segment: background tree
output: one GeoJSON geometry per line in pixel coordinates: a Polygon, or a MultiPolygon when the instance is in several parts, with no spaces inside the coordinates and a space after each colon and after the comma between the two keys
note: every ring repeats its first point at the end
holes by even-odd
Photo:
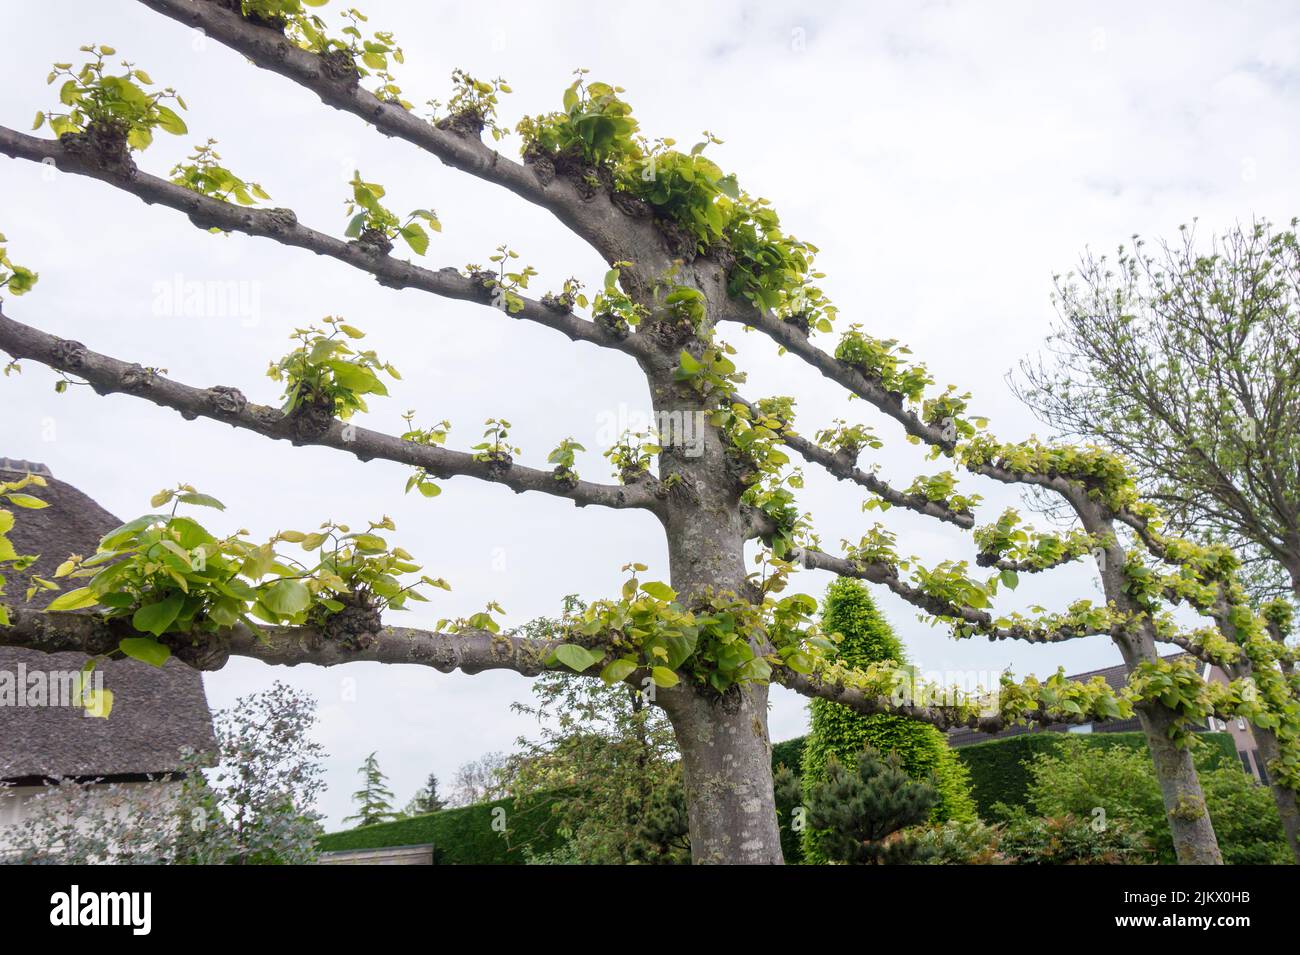
{"type": "MultiPolygon", "coordinates": [[[[809,790],[825,779],[826,768],[831,758],[849,766],[866,747],[885,755],[897,754],[901,768],[915,781],[933,781],[937,795],[930,817],[935,823],[950,820],[973,821],[977,814],[969,783],[969,774],[936,727],[891,714],[864,716],[828,700],[811,701],[811,727],[803,750],[802,783],[809,790]]],[[[857,581],[842,578],[831,585],[823,602],[822,627],[829,633],[839,633],[843,638],[838,645],[838,659],[856,669],[887,661],[904,667],[908,663],[903,646],[875,605],[865,587],[857,581]]],[[[814,864],[825,860],[820,848],[821,833],[812,827],[803,829],[804,860],[814,864]]]]}
{"type": "Polygon", "coordinates": [[[121,393],[262,435],[412,467],[406,488],[434,498],[442,480],[461,475],[611,509],[649,511],[665,529],[670,581],[652,580],[633,562],[621,595],[593,603],[556,642],[500,634],[492,608],[430,631],[383,626],[380,613],[417,597],[399,578],[419,567],[383,538],[387,519],[360,533],[331,525],[333,551],[314,533],[285,531],[264,546],[237,538],[203,542],[221,555],[216,569],[196,570],[190,529],[154,513],[124,532],[127,555],[93,556],[68,568],[89,581],[56,599],[52,613],[19,610],[0,639],[36,649],[173,655],[200,668],[218,667],[233,653],[282,663],[405,662],[452,670],[510,669],[530,676],[559,667],[653,691],[677,737],[696,862],[781,862],[766,725],[770,683],[870,712],[899,712],[944,728],[963,724],[991,731],[1019,721],[1088,721],[1137,714],[1152,753],[1180,862],[1222,861],[1185,738],[1208,715],[1249,718],[1271,738],[1282,801],[1300,784],[1299,721],[1279,668],[1289,651],[1273,646],[1236,584],[1233,556],[1160,533],[1157,509],[1140,500],[1121,460],[1094,449],[993,439],[956,386],[941,389],[899,343],[847,327],[833,351],[820,347],[838,312],[816,285],[815,249],[782,231],[777,214],[704,155],[714,136],[685,151],[643,135],[618,87],[577,77],[554,112],[520,121],[522,164],[496,153],[481,136],[503,134],[497,112],[509,85],[456,73],[448,108],[428,119],[416,115],[391,72],[404,57],[392,38],[348,13],[341,31],[297,0],[140,0],[147,6],[318,95],[324,103],[547,210],[598,253],[610,270],[590,299],[570,280],[538,300],[528,296],[535,274],[509,247],[464,270],[423,268],[392,253],[423,255],[440,223],[429,208],[395,213],[381,184],[355,175],[343,239],[306,226],[287,208],[255,208],[265,192],[200,149],[163,180],[135,163],[157,133],[185,134],[182,100],[134,65],[112,66],[113,47],[87,46],[85,65],[56,64],[57,102],[36,117],[55,139],[0,127],[0,153],[88,177],[185,216],[202,229],[239,232],[325,255],[391,286],[479,303],[634,362],[645,378],[658,433],[644,441],[628,436],[606,451],[620,483],[592,483],[576,474],[576,442],[561,438],[543,470],[519,464],[507,422],[490,417],[484,439],[467,452],[445,449],[445,423],[387,434],[355,424],[397,369],[354,343],[364,332],[338,319],[294,334],[294,349],[271,367],[284,389],[279,409],[257,404],[229,384],[200,389],[167,378],[156,365],[116,359],[0,314],[0,346],[16,360],[33,359],[104,394],[121,393]],[[978,495],[958,492],[953,471],[921,476],[900,490],[855,461],[879,440],[860,423],[815,429],[812,442],[795,431],[791,397],[749,402],[722,330],[751,328],[888,417],[931,454],[977,476],[1061,496],[1079,523],[1072,534],[1031,537],[1008,514],[974,534],[986,578],[960,559],[928,567],[895,552],[892,534],[877,526],[839,555],[825,552],[795,497],[800,484],[787,449],[869,493],[869,506],[905,508],[961,528],[973,528],[978,495]],[[816,600],[784,589],[802,565],[883,585],[959,635],[1049,642],[1104,634],[1117,645],[1132,675],[1126,691],[1053,679],[1004,680],[992,702],[940,694],[895,667],[845,668],[815,625],[816,600]],[[1079,601],[1056,613],[994,615],[992,599],[1021,572],[1043,570],[1096,553],[1106,606],[1079,601]],[[1229,687],[1204,685],[1194,666],[1160,660],[1156,639],[1178,642],[1200,657],[1242,661],[1229,687]],[[1162,615],[1168,601],[1184,601],[1211,620],[1204,629],[1183,633],[1162,615]],[[309,561],[292,561],[274,547],[305,543],[309,561]],[[745,562],[748,541],[760,541],[756,570],[745,562]]]}
{"type": "Polygon", "coordinates": [[[490,752],[476,759],[463,763],[454,773],[448,800],[448,806],[461,807],[502,798],[508,794],[510,778],[508,755],[500,752],[490,752]]]}
{"type": "Polygon", "coordinates": [[[380,771],[376,755],[373,751],[367,757],[359,771],[364,780],[362,787],[353,794],[352,799],[357,805],[357,813],[344,818],[344,822],[356,821],[358,827],[372,825],[393,819],[397,815],[392,806],[393,794],[386,784],[387,777],[380,771]]]}
{"type": "Polygon", "coordinates": [[[927,821],[939,795],[930,782],[916,782],[910,778],[896,755],[884,756],[867,748],[859,754],[851,768],[847,768],[832,756],[826,764],[824,778],[805,788],[807,826],[818,831],[817,849],[829,861],[850,864],[903,864],[925,861],[929,850],[917,834],[902,831],[927,821]]]}
{"type": "Polygon", "coordinates": [[[1205,242],[1185,226],[1174,243],[1160,242],[1153,253],[1136,236],[1132,249],[1121,246],[1115,258],[1086,254],[1076,271],[1056,280],[1058,322],[1044,359],[1023,363],[1018,392],[1042,419],[1073,438],[1099,439],[1124,454],[1148,495],[1162,506],[1172,528],[1200,537],[1230,542],[1242,554],[1256,593],[1263,598],[1300,595],[1300,250],[1293,221],[1290,229],[1276,229],[1265,220],[1231,228],[1205,242]]]}
{"type": "MultiPolygon", "coordinates": [[[[542,675],[533,685],[534,704],[515,704],[514,710],[537,718],[541,732],[537,739],[521,738],[513,756],[510,791],[519,801],[546,800],[572,847],[565,856],[586,864],[615,864],[688,860],[689,856],[678,750],[671,725],[660,710],[650,705],[640,691],[621,685],[610,686],[560,673],[542,675]]],[[[523,631],[534,636],[560,633],[563,622],[541,619],[524,626],[523,631]]]]}
{"type": "MultiPolygon", "coordinates": [[[[1154,255],[1135,237],[1133,249],[1120,248],[1113,264],[1104,256],[1084,256],[1077,271],[1057,280],[1058,327],[1049,341],[1048,357],[1022,364],[1018,393],[1040,417],[1068,436],[1102,440],[1132,462],[1134,474],[1174,530],[1210,542],[1226,542],[1243,557],[1244,581],[1257,601],[1300,593],[1300,252],[1293,219],[1290,229],[1276,230],[1266,221],[1234,227],[1200,245],[1193,229],[1183,227],[1176,243],[1161,242],[1154,255]]],[[[1292,789],[1272,787],[1295,856],[1300,862],[1300,815],[1292,789]]],[[[1274,640],[1284,644],[1291,630],[1292,608],[1273,600],[1262,606],[1266,629],[1274,640]]],[[[1255,729],[1271,774],[1284,769],[1273,726],[1255,729]]],[[[1291,657],[1284,652],[1280,663],[1293,699],[1300,692],[1291,657]]],[[[1233,658],[1225,667],[1230,676],[1244,676],[1251,665],[1233,658]]],[[[1278,704],[1284,706],[1288,686],[1280,685],[1278,704]]]]}
{"type": "Polygon", "coordinates": [[[60,782],[34,798],[24,819],[7,834],[14,853],[5,861],[74,864],[314,864],[322,819],[313,807],[323,788],[323,749],[309,737],[316,720],[316,703],[311,697],[277,681],[268,690],[238,699],[234,707],[214,714],[215,753],[190,753],[184,758],[184,780],[173,789],[142,800],[140,790],[126,785],[60,782]]]}
{"type": "Polygon", "coordinates": [[[447,807],[447,803],[441,798],[438,792],[439,781],[436,773],[430,773],[425,785],[419,789],[407,805],[405,811],[407,815],[421,815],[440,811],[447,807]]]}

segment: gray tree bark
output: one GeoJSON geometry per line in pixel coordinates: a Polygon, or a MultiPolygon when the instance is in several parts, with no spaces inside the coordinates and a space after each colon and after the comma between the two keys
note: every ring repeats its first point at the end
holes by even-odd
{"type": "MultiPolygon", "coordinates": [[[[689,683],[689,676],[677,686],[656,694],[673,726],[682,755],[693,860],[696,864],[730,863],[783,864],[771,768],[771,750],[767,720],[768,686],[761,685],[735,686],[722,695],[709,686],[689,683]]],[[[745,573],[744,552],[747,530],[739,504],[744,485],[722,434],[706,422],[706,401],[684,391],[672,378],[681,345],[670,345],[640,361],[649,382],[660,433],[659,481],[669,486],[662,518],[668,541],[671,583],[683,604],[696,610],[711,593],[758,598],[745,573]]],[[[684,346],[698,350],[698,341],[684,346]]]]}
{"type": "MultiPolygon", "coordinates": [[[[1222,864],[1222,857],[1190,749],[1170,739],[1170,730],[1176,721],[1176,713],[1153,701],[1137,708],[1137,715],[1148,745],[1179,864],[1222,864]]],[[[1076,495],[1071,500],[1087,531],[1097,539],[1111,541],[1101,556],[1099,571],[1107,601],[1124,613],[1133,613],[1139,609],[1127,590],[1127,582],[1123,571],[1126,555],[1116,536],[1114,525],[1096,503],[1076,495]]],[[[1116,634],[1112,637],[1130,674],[1141,663],[1159,660],[1149,618],[1134,631],[1116,634]]]]}

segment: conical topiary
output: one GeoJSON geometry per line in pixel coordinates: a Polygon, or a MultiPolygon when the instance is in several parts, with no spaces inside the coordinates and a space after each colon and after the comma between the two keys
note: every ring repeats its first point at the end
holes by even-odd
{"type": "MultiPolygon", "coordinates": [[[[933,822],[977,819],[976,807],[970,791],[968,772],[936,727],[893,714],[861,715],[837,703],[819,699],[811,702],[812,721],[802,757],[802,778],[805,795],[826,778],[827,760],[833,756],[841,765],[856,766],[860,755],[867,746],[885,755],[895,753],[908,777],[922,782],[932,779],[940,797],[929,815],[933,822]]],[[[846,665],[864,667],[871,663],[891,660],[899,664],[907,663],[902,644],[877,609],[864,584],[842,577],[829,586],[823,607],[822,626],[827,633],[840,632],[839,657],[846,665]]],[[[815,864],[828,861],[819,846],[820,834],[810,826],[803,833],[804,862],[815,864]]]]}

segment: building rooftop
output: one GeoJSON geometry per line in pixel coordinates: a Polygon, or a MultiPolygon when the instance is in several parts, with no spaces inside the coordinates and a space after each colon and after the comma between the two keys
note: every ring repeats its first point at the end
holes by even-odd
{"type": "MultiPolygon", "coordinates": [[[[0,706],[0,780],[67,777],[109,777],[167,773],[181,768],[184,749],[211,753],[214,749],[212,722],[200,673],[172,659],[159,669],[134,660],[100,661],[105,688],[114,692],[114,706],[108,719],[86,717],[80,709],[64,706],[25,707],[0,706]]],[[[57,594],[39,589],[29,604],[23,600],[31,575],[52,577],[56,567],[71,554],[93,554],[101,537],[123,523],[81,491],[57,479],[41,464],[0,457],[0,479],[12,480],[26,473],[39,474],[47,480],[47,487],[29,489],[50,506],[39,509],[22,509],[9,536],[19,554],[39,554],[41,558],[25,571],[5,570],[6,594],[2,599],[11,607],[44,607],[57,594]]],[[[18,672],[20,663],[27,672],[80,670],[88,657],[75,653],[46,654],[28,649],[0,647],[0,671],[18,672]]]]}

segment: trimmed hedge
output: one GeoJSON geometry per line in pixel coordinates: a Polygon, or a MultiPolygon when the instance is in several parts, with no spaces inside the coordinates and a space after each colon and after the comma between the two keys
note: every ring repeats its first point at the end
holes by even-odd
{"type": "MultiPolygon", "coordinates": [[[[869,745],[883,754],[896,753],[906,774],[918,780],[934,776],[939,797],[932,813],[933,821],[973,821],[977,813],[964,764],[955,756],[942,732],[932,726],[893,714],[863,716],[838,703],[817,699],[811,702],[811,729],[803,752],[802,771],[804,790],[824,778],[827,761],[833,756],[843,764],[854,765],[857,754],[869,745]]],[[[856,580],[841,577],[829,586],[823,607],[822,626],[824,631],[842,634],[838,659],[849,666],[864,668],[872,663],[890,660],[904,666],[907,662],[902,644],[876,607],[866,587],[856,580]]],[[[819,861],[818,833],[808,828],[803,835],[803,858],[809,862],[819,861]]]]}
{"type": "MultiPolygon", "coordinates": [[[[979,815],[984,821],[999,821],[992,808],[999,801],[1011,806],[1025,806],[1031,776],[1025,764],[1040,753],[1054,752],[1062,739],[1070,736],[1084,741],[1088,745],[1115,745],[1146,750],[1146,739],[1142,732],[1103,732],[1088,734],[1066,734],[1054,732],[1033,732],[965,746],[954,751],[969,772],[971,788],[979,815]]],[[[1208,757],[1207,768],[1218,767],[1225,758],[1232,764],[1240,765],[1232,738],[1229,733],[1205,732],[1197,736],[1211,745],[1213,755],[1208,757]]]]}
{"type": "MultiPolygon", "coordinates": [[[[539,797],[538,804],[516,815],[513,799],[505,799],[323,835],[317,844],[321,851],[359,850],[411,845],[434,844],[435,862],[439,864],[525,864],[525,845],[534,856],[559,848],[563,844],[551,816],[549,802],[539,797]],[[491,830],[492,810],[497,807],[506,809],[507,833],[503,834],[491,830]]],[[[772,765],[774,770],[783,763],[798,774],[806,737],[801,736],[772,745],[772,765]]],[[[794,864],[802,860],[800,836],[789,827],[792,806],[779,806],[782,847],[787,863],[794,864]]]]}
{"type": "MultiPolygon", "coordinates": [[[[779,789],[776,795],[776,804],[783,856],[786,864],[800,864],[803,860],[802,835],[791,828],[791,823],[795,802],[783,797],[779,789]]],[[[799,777],[801,770],[806,737],[802,736],[772,745],[772,766],[774,773],[782,764],[799,777]]]]}
{"type": "Polygon", "coordinates": [[[803,754],[807,737],[802,736],[772,744],[772,766],[774,770],[782,764],[798,774],[803,760],[803,754]]]}
{"type": "Polygon", "coordinates": [[[323,835],[318,844],[321,851],[354,850],[428,844],[434,845],[434,862],[438,864],[522,864],[526,862],[525,847],[535,856],[556,849],[563,843],[557,832],[549,800],[540,799],[522,810],[515,810],[515,800],[509,798],[323,835]],[[492,828],[496,809],[505,810],[506,831],[500,832],[492,828]]]}
{"type": "MultiPolygon", "coordinates": [[[[516,814],[512,798],[497,801],[328,834],[319,839],[320,851],[358,850],[433,843],[436,862],[443,864],[525,864],[525,846],[536,856],[560,847],[563,841],[556,832],[548,801],[542,800],[516,814]],[[493,810],[499,807],[506,810],[507,830],[504,834],[492,830],[493,810]]],[[[1053,750],[1065,734],[1038,732],[968,746],[952,751],[969,771],[971,788],[980,817],[995,822],[990,807],[1000,801],[1013,805],[1024,805],[1030,776],[1022,764],[1039,753],[1053,750]]],[[[773,769],[782,764],[799,772],[807,738],[803,736],[773,744],[773,769]]],[[[1206,733],[1197,735],[1212,746],[1214,754],[1206,765],[1240,765],[1229,733],[1206,733]]],[[[1145,750],[1145,738],[1140,732],[1081,734],[1075,737],[1093,745],[1121,745],[1145,750]]],[[[793,865],[803,860],[800,835],[789,828],[789,807],[777,806],[781,814],[781,840],[786,862],[793,865]]]]}

